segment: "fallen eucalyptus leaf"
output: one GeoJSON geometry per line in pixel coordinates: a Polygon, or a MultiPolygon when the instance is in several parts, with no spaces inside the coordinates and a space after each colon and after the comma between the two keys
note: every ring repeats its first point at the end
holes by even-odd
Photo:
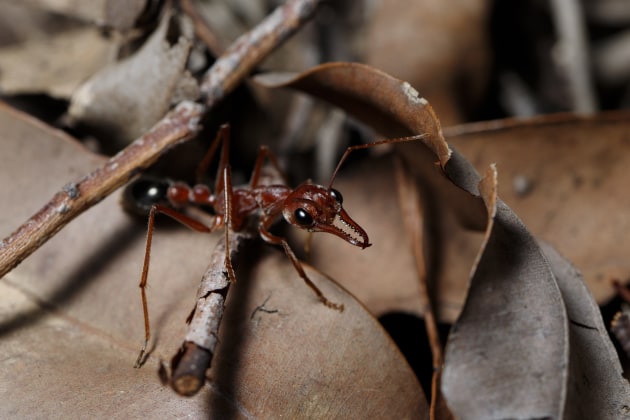
{"type": "Polygon", "coordinates": [[[590,290],[600,304],[605,303],[616,294],[611,280],[626,282],[630,277],[630,264],[627,256],[630,249],[630,219],[626,210],[630,207],[630,197],[626,192],[630,161],[630,144],[627,140],[630,115],[626,112],[610,112],[591,117],[563,114],[542,116],[526,120],[508,120],[487,122],[457,126],[446,130],[448,141],[477,166],[484,167],[495,161],[500,173],[499,194],[519,216],[534,235],[549,242],[578,267],[583,274],[590,290]]]}
{"type": "MultiPolygon", "coordinates": [[[[422,390],[409,366],[374,318],[357,301],[327,278],[307,266],[308,274],[332,300],[345,303],[343,314],[321,305],[297,274],[288,259],[277,250],[259,254],[240,267],[238,281],[228,296],[227,312],[220,333],[220,343],[210,375],[213,383],[192,399],[184,399],[159,385],[156,361],[174,355],[185,335],[185,319],[194,303],[196,289],[217,235],[198,234],[158,219],[154,239],[148,291],[155,346],[150,362],[140,370],[132,368],[144,334],[138,285],[144,252],[146,222],[126,216],[113,195],[83,214],[0,281],[0,351],[4,355],[0,377],[8,386],[0,389],[0,417],[49,415],[68,417],[91,415],[121,417],[207,416],[290,415],[326,415],[346,417],[360,413],[370,417],[426,417],[428,411],[422,390]]],[[[43,198],[102,163],[102,157],[93,155],[62,134],[4,106],[0,110],[0,125],[4,127],[0,168],[5,179],[14,180],[0,186],[0,200],[8,204],[0,219],[0,234],[6,235],[41,205],[43,198]]]]}
{"type": "Polygon", "coordinates": [[[121,30],[131,29],[147,6],[148,0],[92,0],[89,2],[78,0],[28,0],[29,6],[47,10],[56,13],[96,23],[103,26],[110,27],[121,30]]]}
{"type": "Polygon", "coordinates": [[[490,65],[490,48],[487,31],[491,2],[484,0],[459,0],[448,2],[409,2],[405,0],[377,0],[370,3],[366,11],[367,19],[364,29],[364,47],[365,63],[408,82],[423,94],[431,103],[445,126],[463,121],[462,110],[478,102],[486,86],[490,65]]]}
{"type": "MultiPolygon", "coordinates": [[[[422,304],[414,261],[400,213],[391,156],[371,157],[343,168],[334,186],[344,195],[344,206],[352,216],[368,233],[372,246],[357,253],[347,244],[327,235],[313,234],[309,262],[334,278],[353,293],[376,317],[391,312],[411,313],[422,316],[422,304]]],[[[443,271],[437,283],[436,304],[441,322],[455,322],[464,302],[469,274],[483,239],[483,233],[462,228],[444,203],[433,203],[438,206],[442,218],[448,221],[440,226],[447,240],[439,244],[442,261],[449,262],[442,267],[443,271]]],[[[307,238],[300,237],[296,242],[296,250],[307,238]]]]}
{"type": "MultiPolygon", "coordinates": [[[[449,337],[443,375],[442,390],[454,415],[467,418],[532,417],[562,417],[565,405],[569,345],[567,320],[562,299],[550,267],[534,239],[510,209],[496,197],[496,174],[494,167],[477,189],[480,178],[470,163],[456,150],[450,151],[442,136],[439,124],[429,105],[410,86],[379,71],[359,64],[338,63],[320,66],[298,76],[269,77],[262,79],[267,85],[296,88],[335,104],[373,127],[387,137],[420,133],[426,134],[421,144],[401,145],[397,147],[425,197],[423,204],[426,219],[425,226],[444,226],[451,222],[438,211],[437,201],[452,212],[455,221],[468,228],[479,229],[485,225],[486,238],[473,269],[472,279],[465,306],[449,337]],[[485,202],[485,210],[479,210],[479,195],[485,202]],[[432,163],[437,160],[441,164],[438,170],[432,163]]],[[[443,228],[436,233],[428,231],[426,243],[429,250],[439,257],[440,245],[450,239],[443,228]]],[[[435,261],[428,259],[427,272],[434,284],[439,284],[439,277],[449,260],[435,261]]]]}
{"type": "Polygon", "coordinates": [[[251,278],[238,282],[229,296],[219,350],[210,374],[221,394],[214,397],[232,401],[234,411],[244,408],[253,417],[267,417],[273,408],[274,417],[335,418],[359,417],[380,418],[392,416],[396,418],[428,418],[428,409],[423,392],[403,357],[376,321],[364,308],[322,275],[308,267],[307,273],[321,288],[331,301],[344,303],[345,309],[341,314],[320,304],[296,274],[294,268],[283,254],[276,252],[254,264],[251,278]]]}
{"type": "Polygon", "coordinates": [[[4,95],[29,94],[37,94],[46,93],[58,98],[68,99],[77,88],[86,79],[113,61],[119,46],[115,41],[106,39],[96,28],[76,28],[44,37],[35,37],[18,44],[11,45],[0,48],[0,89],[4,95]]]}
{"type": "Polygon", "coordinates": [[[565,404],[569,345],[568,338],[568,323],[561,296],[552,272],[536,242],[518,219],[497,197],[496,169],[492,167],[480,183],[479,189],[491,215],[486,233],[486,242],[480,253],[472,278],[465,305],[457,321],[450,331],[446,349],[442,382],[442,390],[452,411],[459,417],[476,419],[489,418],[562,418],[565,404]]]}
{"type": "MultiPolygon", "coordinates": [[[[465,163],[448,172],[453,166],[450,149],[443,139],[439,122],[430,105],[410,85],[371,67],[356,63],[331,63],[316,67],[299,75],[273,73],[257,76],[255,80],[267,87],[288,87],[305,92],[334,104],[374,128],[387,138],[423,133],[425,137],[420,141],[396,146],[414,172],[416,180],[432,199],[423,203],[425,213],[433,218],[426,223],[438,227],[441,233],[450,232],[452,240],[441,240],[433,233],[427,240],[428,246],[439,258],[429,260],[430,284],[436,285],[438,298],[437,308],[440,319],[454,321],[461,307],[464,290],[461,286],[461,276],[467,274],[476,255],[479,237],[465,230],[483,231],[486,221],[486,210],[479,198],[452,183],[447,177],[466,179],[475,170],[465,163]],[[442,257],[456,255],[470,265],[451,265],[442,257]],[[438,162],[448,173],[437,167],[438,162]]],[[[364,183],[360,178],[366,175],[354,176],[362,201],[347,208],[368,213],[362,219],[375,218],[379,225],[400,220],[400,214],[390,213],[399,199],[393,195],[393,178],[380,173],[378,178],[369,177],[370,181],[364,183]],[[369,210],[376,202],[390,209],[385,213],[369,210]],[[392,216],[383,218],[384,213],[392,216]]],[[[397,306],[373,304],[378,298],[377,294],[386,286],[380,277],[372,277],[380,283],[367,287],[377,292],[366,302],[379,313],[383,310],[410,309],[409,301],[397,306]]],[[[388,254],[399,253],[400,247],[407,249],[407,239],[392,237],[379,258],[386,264],[399,258],[388,254]]],[[[329,258],[318,259],[318,265],[328,272],[328,260],[339,267],[339,258],[331,258],[332,251],[327,251],[328,243],[323,246],[314,241],[313,255],[320,253],[329,258]]],[[[404,290],[417,290],[417,285],[404,287],[414,275],[403,274],[396,284],[404,290]]],[[[355,293],[365,286],[365,282],[356,285],[344,284],[355,293]]],[[[414,264],[394,268],[398,271],[415,271],[414,264]]],[[[368,232],[375,226],[363,223],[368,232]]],[[[355,186],[347,186],[344,191],[351,191],[355,186]]],[[[370,250],[364,250],[373,261],[370,250]]],[[[462,161],[455,152],[456,162],[462,161]]],[[[392,276],[390,266],[387,278],[392,276]]],[[[391,228],[387,224],[383,231],[391,228]]]]}
{"type": "Polygon", "coordinates": [[[630,418],[630,385],[625,377],[616,351],[610,339],[599,308],[587,288],[581,275],[574,266],[547,243],[541,242],[540,244],[550,264],[565,303],[569,324],[570,351],[568,384],[566,400],[565,418],[570,419],[582,418],[586,419],[605,418],[615,419],[630,418]]]}
{"type": "Polygon", "coordinates": [[[68,112],[75,123],[83,124],[97,131],[105,139],[115,144],[108,144],[108,148],[117,150],[149,130],[169,109],[174,103],[185,98],[194,99],[198,96],[198,86],[186,69],[186,64],[192,44],[192,29],[188,21],[170,13],[166,13],[159,26],[141,48],[133,55],[95,74],[74,92],[68,112]]]}

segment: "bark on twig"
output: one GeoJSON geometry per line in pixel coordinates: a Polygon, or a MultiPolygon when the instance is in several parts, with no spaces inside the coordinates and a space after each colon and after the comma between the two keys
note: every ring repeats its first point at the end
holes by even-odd
{"type": "MultiPolygon", "coordinates": [[[[174,390],[181,395],[190,396],[196,394],[205,382],[206,372],[210,366],[218,341],[219,328],[224,312],[225,302],[230,285],[230,281],[224,266],[226,248],[223,236],[214,249],[210,259],[210,264],[203,277],[197,293],[196,305],[188,329],[184,342],[180,351],[173,359],[171,364],[172,374],[171,384],[174,390]]],[[[229,235],[229,247],[233,264],[237,266],[239,250],[249,241],[257,236],[256,229],[250,229],[240,232],[234,232],[229,235]]]]}
{"type": "Polygon", "coordinates": [[[201,88],[203,104],[184,101],[155,125],[152,130],[135,141],[110,160],[102,167],[75,182],[70,182],[47,203],[12,234],[0,242],[0,277],[5,275],[77,216],[106,197],[124,184],[139,171],[153,163],[167,148],[191,138],[197,132],[199,118],[232,91],[260,62],[294,33],[310,18],[320,0],[288,0],[286,4],[280,7],[250,32],[240,37],[215,63],[205,75],[201,88]]]}
{"type": "MultiPolygon", "coordinates": [[[[206,372],[210,367],[218,343],[219,329],[224,313],[225,303],[231,283],[225,264],[226,250],[225,236],[222,236],[212,253],[209,265],[204,274],[197,292],[196,305],[191,315],[187,334],[179,351],[173,358],[171,364],[172,375],[170,383],[174,390],[181,395],[186,396],[195,395],[205,383],[206,372]]],[[[258,227],[259,220],[253,216],[244,228],[237,232],[230,231],[228,237],[231,265],[236,269],[239,263],[240,250],[250,241],[259,236],[258,227]]],[[[282,175],[270,164],[270,168],[264,167],[260,175],[260,185],[276,185],[285,183],[282,175]]]]}
{"type": "Polygon", "coordinates": [[[297,0],[288,2],[283,6],[278,8],[252,30],[238,38],[225,52],[204,77],[201,86],[203,100],[208,106],[212,106],[229,92],[237,82],[243,80],[268,54],[294,34],[313,14],[320,0],[297,0]]]}

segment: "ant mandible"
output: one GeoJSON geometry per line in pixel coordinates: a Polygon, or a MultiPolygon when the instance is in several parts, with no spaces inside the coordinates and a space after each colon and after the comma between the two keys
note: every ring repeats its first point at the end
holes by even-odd
{"type": "Polygon", "coordinates": [[[340,192],[331,187],[341,166],[351,152],[380,145],[419,140],[423,135],[396,138],[348,147],[339,162],[331,177],[328,187],[306,181],[294,189],[284,184],[260,185],[261,171],[266,158],[278,172],[282,172],[275,156],[265,145],[260,148],[249,183],[245,186],[233,188],[229,160],[230,127],[225,123],[220,128],[206,155],[202,160],[197,171],[197,179],[213,158],[218,146],[223,144],[213,193],[206,184],[198,184],[192,187],[181,182],[172,182],[156,184],[149,189],[145,198],[153,202],[149,214],[145,254],[140,285],[145,327],[145,339],[135,367],[140,366],[150,338],[150,326],[146,291],[155,216],[161,212],[195,231],[209,233],[224,227],[226,252],[224,266],[231,283],[236,280],[230,256],[228,236],[231,232],[237,232],[244,228],[250,217],[258,217],[258,233],[265,242],[282,246],[299,275],[323,304],[332,309],[343,311],[343,305],[330,302],[315,284],[309,279],[300,262],[284,238],[270,233],[269,229],[281,216],[291,225],[312,232],[326,232],[337,236],[349,243],[364,249],[371,245],[364,229],[350,217],[343,207],[343,199],[340,192]],[[215,211],[207,225],[177,210],[189,205],[208,206],[215,211]]]}

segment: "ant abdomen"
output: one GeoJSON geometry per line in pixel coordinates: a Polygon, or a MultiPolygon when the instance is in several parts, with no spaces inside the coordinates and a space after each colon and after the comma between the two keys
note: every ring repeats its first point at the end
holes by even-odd
{"type": "Polygon", "coordinates": [[[155,177],[147,176],[142,176],[127,185],[124,190],[122,197],[122,206],[126,211],[135,215],[147,216],[154,204],[159,204],[168,205],[169,202],[167,196],[168,189],[171,183],[169,181],[155,177]]]}

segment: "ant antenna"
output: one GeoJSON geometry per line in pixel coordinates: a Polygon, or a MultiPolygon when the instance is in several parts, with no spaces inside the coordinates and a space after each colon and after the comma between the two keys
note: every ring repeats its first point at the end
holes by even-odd
{"type": "Polygon", "coordinates": [[[382,140],[370,143],[351,146],[346,149],[333,173],[329,184],[328,189],[331,189],[337,174],[341,167],[343,163],[347,158],[351,152],[361,149],[365,149],[377,146],[386,144],[408,142],[418,140],[426,137],[426,133],[424,134],[419,134],[415,135],[382,140]]]}

